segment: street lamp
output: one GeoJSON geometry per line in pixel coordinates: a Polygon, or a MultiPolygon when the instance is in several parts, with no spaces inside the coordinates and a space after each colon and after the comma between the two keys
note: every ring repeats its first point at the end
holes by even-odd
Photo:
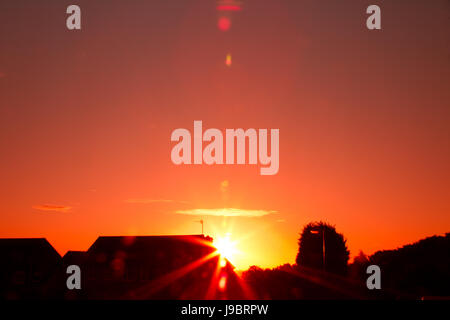
{"type": "MultiPolygon", "coordinates": [[[[321,228],[322,230],[322,266],[324,272],[325,270],[325,235],[325,228],[322,224],[321,228]]],[[[311,230],[310,233],[313,234],[320,234],[320,231],[318,230],[311,230]]]]}
{"type": "Polygon", "coordinates": [[[202,237],[204,235],[204,231],[203,230],[204,226],[204,222],[203,219],[199,220],[194,222],[199,222],[200,223],[202,228],[201,227],[202,233],[201,231],[202,237]]]}

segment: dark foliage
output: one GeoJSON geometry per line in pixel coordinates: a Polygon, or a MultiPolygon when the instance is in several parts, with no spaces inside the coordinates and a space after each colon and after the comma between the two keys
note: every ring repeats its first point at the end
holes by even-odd
{"type": "Polygon", "coordinates": [[[349,258],[349,252],[343,235],[337,232],[334,226],[323,222],[313,222],[315,223],[310,223],[304,227],[299,240],[299,251],[297,255],[296,262],[299,266],[321,270],[340,275],[345,275],[347,272],[347,266],[349,258]],[[322,257],[325,250],[324,259],[322,257]]]}
{"type": "Polygon", "coordinates": [[[421,298],[429,296],[450,296],[450,232],[443,236],[433,236],[395,250],[388,250],[378,251],[369,258],[368,264],[376,264],[381,268],[382,274],[381,281],[382,289],[390,291],[398,297],[411,298],[421,298]]]}
{"type": "Polygon", "coordinates": [[[359,283],[353,282],[346,278],[316,270],[303,268],[296,265],[286,264],[273,269],[262,269],[253,265],[241,275],[243,279],[251,289],[256,299],[303,299],[324,300],[331,299],[335,300],[346,299],[363,299],[367,298],[367,290],[359,283]]]}

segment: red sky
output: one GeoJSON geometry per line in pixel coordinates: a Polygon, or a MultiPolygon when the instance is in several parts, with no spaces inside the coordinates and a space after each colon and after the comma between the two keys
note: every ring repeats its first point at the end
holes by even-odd
{"type": "Polygon", "coordinates": [[[369,31],[365,26],[365,9],[374,1],[245,1],[241,11],[231,13],[231,27],[225,32],[216,27],[220,16],[213,1],[78,1],[82,11],[82,31],[68,31],[65,26],[67,1],[4,1],[0,3],[0,237],[46,237],[62,255],[68,250],[86,250],[98,235],[192,234],[200,232],[199,218],[205,219],[205,233],[217,238],[231,232],[230,238],[240,240],[234,264],[242,269],[254,264],[267,267],[295,261],[298,234],[307,222],[322,220],[335,224],[347,239],[352,255],[400,246],[430,235],[450,232],[450,145],[450,33],[449,4],[448,0],[379,2],[382,12],[382,31],[369,31]],[[202,120],[204,128],[280,128],[280,171],[276,176],[260,176],[258,166],[176,166],[170,161],[171,132],[178,127],[193,130],[193,120],[202,120]],[[260,217],[192,216],[176,212],[221,207],[270,213],[260,217]],[[228,53],[232,56],[232,66],[225,65],[228,53]]]}

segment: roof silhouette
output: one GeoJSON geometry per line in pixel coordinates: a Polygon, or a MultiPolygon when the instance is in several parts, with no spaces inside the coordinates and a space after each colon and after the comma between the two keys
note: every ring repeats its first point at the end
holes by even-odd
{"type": "Polygon", "coordinates": [[[182,242],[191,243],[195,243],[199,244],[203,240],[203,244],[210,243],[212,244],[212,238],[201,235],[163,235],[159,236],[100,236],[91,246],[86,252],[101,251],[108,252],[119,249],[128,249],[133,248],[137,250],[141,249],[142,247],[151,248],[164,245],[165,246],[179,246],[182,242]]]}
{"type": "Polygon", "coordinates": [[[45,238],[12,238],[8,239],[0,239],[0,297],[8,299],[56,297],[57,293],[52,286],[53,284],[52,279],[60,273],[61,261],[61,257],[58,253],[45,238]]]}
{"type": "Polygon", "coordinates": [[[32,253],[36,251],[36,250],[41,251],[46,251],[56,256],[61,257],[57,251],[53,247],[45,238],[5,238],[0,240],[0,249],[3,255],[9,252],[23,252],[32,253]]]}
{"type": "Polygon", "coordinates": [[[0,250],[2,250],[0,271],[1,297],[8,299],[35,298],[43,298],[47,297],[67,299],[176,299],[237,298],[242,297],[234,267],[227,261],[224,266],[216,249],[212,244],[213,238],[202,235],[164,235],[160,236],[101,236],[85,251],[68,251],[62,258],[45,238],[16,239],[0,239],[0,250]],[[68,265],[78,265],[81,271],[81,290],[71,290],[66,287],[67,271],[68,265]],[[227,286],[219,285],[219,280],[226,276],[227,286]]]}

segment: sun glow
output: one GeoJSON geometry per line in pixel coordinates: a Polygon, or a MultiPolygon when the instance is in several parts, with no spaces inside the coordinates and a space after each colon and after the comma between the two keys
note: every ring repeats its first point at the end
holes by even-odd
{"type": "Polygon", "coordinates": [[[231,262],[232,261],[235,254],[237,252],[236,247],[236,243],[232,241],[231,240],[228,234],[227,236],[223,237],[219,237],[218,239],[214,241],[214,245],[220,255],[220,256],[225,258],[231,262]]]}

